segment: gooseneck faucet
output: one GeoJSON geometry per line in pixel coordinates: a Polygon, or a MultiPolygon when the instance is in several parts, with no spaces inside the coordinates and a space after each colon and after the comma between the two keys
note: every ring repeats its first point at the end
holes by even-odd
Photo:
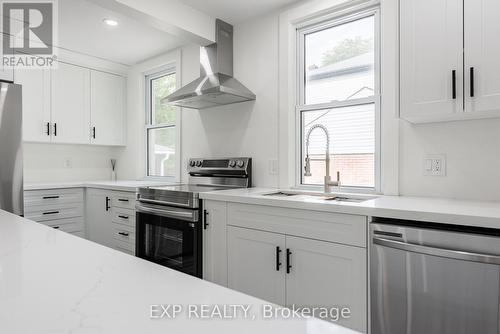
{"type": "Polygon", "coordinates": [[[329,133],[326,127],[320,124],[314,124],[308,131],[306,137],[306,149],[305,168],[304,166],[305,171],[304,176],[311,176],[310,168],[309,145],[309,141],[311,133],[316,129],[320,129],[324,131],[326,138],[326,142],[325,163],[326,167],[324,179],[324,192],[328,194],[331,190],[331,186],[338,186],[340,189],[340,172],[337,172],[337,181],[332,181],[330,175],[330,155],[329,151],[330,139],[329,133]]]}

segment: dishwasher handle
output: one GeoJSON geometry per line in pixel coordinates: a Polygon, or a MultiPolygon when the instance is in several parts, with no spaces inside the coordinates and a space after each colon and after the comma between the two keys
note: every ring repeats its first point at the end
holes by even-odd
{"type": "Polygon", "coordinates": [[[373,244],[396,249],[428,255],[460,260],[475,262],[500,265],[500,256],[497,255],[469,252],[458,250],[449,249],[426,246],[410,243],[394,240],[376,237],[372,237],[373,244]]]}

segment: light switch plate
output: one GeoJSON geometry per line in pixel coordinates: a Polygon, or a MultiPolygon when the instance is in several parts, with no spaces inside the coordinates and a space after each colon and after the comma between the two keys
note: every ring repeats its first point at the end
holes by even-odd
{"type": "Polygon", "coordinates": [[[426,155],[423,160],[423,172],[425,176],[446,176],[446,156],[443,154],[434,154],[430,155],[426,155]]]}

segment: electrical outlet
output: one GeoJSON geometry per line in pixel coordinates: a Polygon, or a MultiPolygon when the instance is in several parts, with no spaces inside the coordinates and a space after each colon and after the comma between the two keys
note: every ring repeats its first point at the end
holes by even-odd
{"type": "Polygon", "coordinates": [[[427,155],[424,157],[423,164],[424,175],[429,176],[445,176],[446,174],[446,159],[445,155],[441,154],[437,155],[427,155]]]}
{"type": "Polygon", "coordinates": [[[64,161],[64,168],[72,168],[72,159],[70,158],[65,158],[64,161]]]}

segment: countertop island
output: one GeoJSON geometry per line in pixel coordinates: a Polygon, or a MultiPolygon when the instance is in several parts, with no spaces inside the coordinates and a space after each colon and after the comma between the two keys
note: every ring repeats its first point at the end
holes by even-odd
{"type": "Polygon", "coordinates": [[[260,334],[273,333],[322,333],[351,334],[355,332],[329,322],[316,319],[286,319],[282,316],[264,319],[263,309],[270,306],[263,301],[249,296],[181,273],[114,250],[8,213],[0,210],[0,333],[18,334],[71,333],[142,333],[218,333],[256,333],[260,334]],[[247,318],[242,311],[225,313],[231,318],[222,319],[214,309],[217,304],[220,308],[240,305],[249,306],[247,318]],[[168,318],[175,304],[179,311],[175,318],[168,318]],[[206,304],[209,313],[203,313],[206,304]],[[164,309],[169,310],[166,316],[164,309]]]}

